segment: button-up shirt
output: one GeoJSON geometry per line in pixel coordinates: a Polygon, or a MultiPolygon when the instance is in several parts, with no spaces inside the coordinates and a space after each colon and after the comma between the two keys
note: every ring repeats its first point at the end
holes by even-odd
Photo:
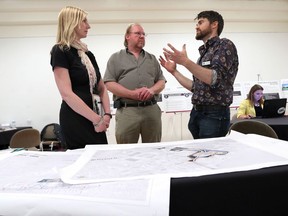
{"type": "Polygon", "coordinates": [[[233,86],[238,70],[238,66],[239,64],[237,50],[233,42],[225,38],[221,39],[217,36],[210,39],[203,45],[199,47],[200,56],[197,63],[198,64],[206,68],[212,69],[214,75],[214,79],[210,85],[203,82],[193,76],[193,80],[194,80],[192,88],[193,95],[192,98],[192,103],[198,105],[218,105],[229,106],[233,101],[233,86]]]}

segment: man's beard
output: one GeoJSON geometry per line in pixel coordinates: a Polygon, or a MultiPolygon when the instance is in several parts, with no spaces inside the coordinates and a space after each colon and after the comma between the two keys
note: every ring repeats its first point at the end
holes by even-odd
{"type": "Polygon", "coordinates": [[[208,36],[211,32],[211,29],[207,29],[202,31],[201,30],[198,34],[197,32],[195,38],[197,40],[203,40],[206,36],[207,38],[207,34],[208,36]]]}

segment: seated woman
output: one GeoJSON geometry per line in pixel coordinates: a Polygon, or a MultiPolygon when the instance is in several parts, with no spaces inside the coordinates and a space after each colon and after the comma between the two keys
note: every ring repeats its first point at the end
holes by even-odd
{"type": "Polygon", "coordinates": [[[257,84],[253,85],[255,86],[252,86],[246,99],[242,101],[237,111],[237,118],[243,119],[247,119],[252,118],[258,116],[262,116],[263,104],[264,104],[263,93],[263,87],[257,84]]]}

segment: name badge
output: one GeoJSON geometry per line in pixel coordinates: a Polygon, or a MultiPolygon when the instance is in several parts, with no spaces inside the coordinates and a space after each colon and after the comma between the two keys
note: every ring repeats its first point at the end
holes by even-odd
{"type": "Polygon", "coordinates": [[[211,62],[209,61],[205,61],[207,62],[202,62],[202,66],[205,66],[210,65],[211,62]]]}

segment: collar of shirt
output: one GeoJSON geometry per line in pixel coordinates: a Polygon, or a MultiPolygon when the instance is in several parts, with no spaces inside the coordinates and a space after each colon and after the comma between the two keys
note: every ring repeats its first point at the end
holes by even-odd
{"type": "Polygon", "coordinates": [[[199,53],[202,53],[216,42],[220,40],[219,36],[215,36],[215,37],[208,39],[206,43],[200,46],[198,50],[199,50],[199,53]]]}
{"type": "MultiPolygon", "coordinates": [[[[143,48],[140,53],[143,57],[145,54],[145,52],[143,48]]],[[[126,48],[126,53],[132,54],[134,54],[130,52],[128,48],[126,48]]]]}

